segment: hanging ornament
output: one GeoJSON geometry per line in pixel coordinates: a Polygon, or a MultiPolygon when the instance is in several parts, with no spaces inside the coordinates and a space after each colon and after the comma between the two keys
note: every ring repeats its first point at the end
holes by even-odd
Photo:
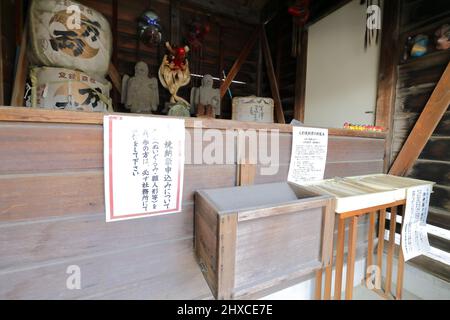
{"type": "Polygon", "coordinates": [[[301,51],[301,38],[302,30],[309,18],[310,14],[309,6],[310,0],[296,0],[294,4],[288,8],[288,12],[293,18],[292,46],[291,56],[295,57],[299,55],[301,51]]]}
{"type": "Polygon", "coordinates": [[[157,45],[161,42],[162,36],[162,28],[160,24],[160,20],[158,15],[152,10],[145,11],[139,18],[138,24],[140,40],[145,44],[149,46],[157,45]]]}
{"type": "Polygon", "coordinates": [[[202,47],[205,36],[210,32],[210,27],[211,29],[209,22],[201,22],[200,20],[196,19],[189,25],[189,30],[186,38],[189,45],[192,49],[197,49],[202,47]]]}

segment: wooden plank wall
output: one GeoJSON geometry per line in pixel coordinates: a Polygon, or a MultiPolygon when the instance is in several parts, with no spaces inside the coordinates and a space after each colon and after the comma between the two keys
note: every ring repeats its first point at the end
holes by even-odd
{"type": "MultiPolygon", "coordinates": [[[[391,149],[391,164],[397,155],[429,98],[447,65],[450,60],[450,50],[444,51],[434,51],[422,57],[405,60],[399,56],[397,89],[394,115],[393,138],[391,149]]],[[[450,227],[450,111],[447,111],[417,161],[408,175],[412,177],[437,182],[431,200],[428,223],[449,229],[450,227]]],[[[437,1],[431,5],[429,1],[420,0],[411,2],[403,1],[402,5],[400,29],[400,49],[405,44],[408,37],[423,33],[431,35],[431,42],[435,30],[444,23],[450,23],[450,7],[446,1],[437,1]]]]}
{"type": "MultiPolygon", "coordinates": [[[[222,78],[222,69],[228,72],[245,44],[249,36],[254,29],[254,25],[228,17],[211,13],[197,5],[184,1],[179,2],[179,19],[180,27],[178,31],[183,44],[189,30],[190,23],[195,19],[209,23],[211,27],[210,33],[206,35],[202,52],[193,50],[188,55],[191,73],[204,75],[208,73],[215,77],[222,78]]],[[[164,42],[171,39],[171,14],[170,1],[151,1],[151,7],[160,17],[163,30],[163,42],[158,46],[149,47],[137,41],[137,19],[149,7],[148,1],[126,0],[117,0],[118,7],[117,36],[117,68],[121,76],[125,74],[134,75],[134,64],[141,59],[149,65],[150,74],[157,77],[157,73],[165,51],[164,42]]],[[[231,89],[233,96],[244,96],[256,94],[257,47],[255,47],[243,65],[235,80],[244,82],[247,84],[231,84],[231,89]]],[[[104,14],[112,26],[113,22],[113,0],[81,0],[80,2],[93,8],[104,14]]],[[[189,101],[191,86],[200,86],[200,79],[193,77],[189,85],[180,89],[179,95],[189,101]]],[[[231,100],[227,94],[222,101],[222,107],[223,111],[222,118],[231,119],[231,100]]],[[[159,112],[170,98],[168,91],[159,84],[160,104],[159,112]]],[[[220,82],[215,79],[214,88],[220,88],[220,82]]],[[[123,107],[116,110],[124,113],[123,107]]]]}
{"type": "MultiPolygon", "coordinates": [[[[103,174],[103,131],[101,125],[83,124],[0,122],[0,298],[7,299],[109,299],[170,299],[210,298],[211,294],[195,261],[193,250],[193,194],[196,189],[232,186],[236,184],[236,164],[202,164],[186,165],[182,213],[145,219],[132,220],[105,224],[103,174]],[[71,265],[78,265],[81,270],[81,290],[70,290],[66,289],[67,269],[71,265]]],[[[327,177],[375,173],[381,173],[383,167],[384,139],[330,136],[326,173],[327,177]]],[[[262,176],[258,169],[255,183],[282,181],[287,178],[291,144],[291,135],[283,132],[280,137],[280,170],[275,176],[262,176]]],[[[360,243],[364,247],[367,230],[361,226],[360,243]]]]}

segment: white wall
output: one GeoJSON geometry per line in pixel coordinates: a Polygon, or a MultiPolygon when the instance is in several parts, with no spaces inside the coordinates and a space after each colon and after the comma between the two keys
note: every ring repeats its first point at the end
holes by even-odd
{"type": "Polygon", "coordinates": [[[360,5],[360,0],[354,0],[346,5],[309,27],[307,61],[305,111],[305,124],[317,126],[341,128],[346,121],[357,124],[374,124],[374,113],[366,115],[366,111],[375,112],[379,53],[379,45],[373,45],[364,50],[364,38],[366,23],[366,5],[360,5]]]}

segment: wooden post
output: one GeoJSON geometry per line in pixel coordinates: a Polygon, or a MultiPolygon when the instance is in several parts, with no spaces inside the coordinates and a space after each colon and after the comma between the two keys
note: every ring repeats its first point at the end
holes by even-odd
{"type": "Polygon", "coordinates": [[[171,1],[170,2],[170,12],[171,16],[170,25],[171,31],[170,36],[171,44],[176,46],[180,45],[180,33],[179,35],[180,27],[180,21],[179,13],[180,1],[178,0],[173,0],[171,1]]]}
{"type": "Polygon", "coordinates": [[[380,210],[379,219],[379,225],[377,255],[377,264],[379,269],[380,275],[382,270],[382,265],[384,245],[385,224],[385,219],[386,209],[382,209],[380,210]]]}
{"type": "Polygon", "coordinates": [[[315,277],[315,300],[321,300],[322,294],[322,269],[318,269],[316,272],[315,277]]]}
{"type": "Polygon", "coordinates": [[[296,67],[295,95],[294,102],[294,119],[304,122],[305,110],[305,104],[306,82],[307,56],[308,34],[308,30],[304,28],[301,35],[301,53],[297,56],[296,67]]]}
{"type": "Polygon", "coordinates": [[[252,185],[254,182],[255,177],[256,173],[256,165],[254,164],[242,163],[238,165],[238,177],[237,182],[238,180],[238,185],[241,186],[252,185]]]}
{"type": "Polygon", "coordinates": [[[436,86],[431,96],[408,137],[389,171],[389,174],[404,176],[413,165],[419,156],[432,134],[442,117],[445,113],[450,103],[450,62],[446,68],[442,76],[436,86]]]}
{"type": "Polygon", "coordinates": [[[392,0],[384,2],[381,36],[379,73],[378,83],[375,124],[383,127],[387,130],[387,136],[385,140],[384,172],[387,172],[390,163],[391,149],[393,134],[392,126],[395,102],[397,75],[399,32],[400,1],[396,0],[392,0]]]}
{"type": "MultiPolygon", "coordinates": [[[[3,40],[2,31],[2,21],[0,21],[0,106],[3,106],[4,104],[4,89],[3,70],[3,53],[2,44],[3,40]]],[[[0,2],[0,19],[2,16],[2,5],[0,2]]]]}
{"type": "Polygon", "coordinates": [[[217,269],[221,271],[218,274],[218,278],[217,299],[221,300],[224,299],[232,299],[233,297],[235,265],[236,241],[237,233],[236,235],[238,217],[237,213],[220,216],[218,223],[219,223],[218,228],[220,233],[218,237],[218,246],[217,269]]]}
{"type": "Polygon", "coordinates": [[[110,78],[113,85],[117,91],[121,94],[122,94],[121,85],[121,79],[120,75],[115,67],[112,63],[110,63],[108,71],[108,75],[110,78]]]}
{"type": "Polygon", "coordinates": [[[267,72],[271,89],[272,96],[274,100],[275,113],[276,117],[278,123],[285,123],[285,120],[280,97],[279,90],[276,78],[272,61],[270,49],[265,30],[263,25],[261,28],[261,38],[263,50],[264,58],[266,65],[267,72]]]}
{"type": "Polygon", "coordinates": [[[357,241],[357,232],[358,216],[354,216],[350,218],[349,229],[348,249],[347,266],[346,283],[346,287],[345,296],[346,300],[351,300],[353,291],[353,285],[355,261],[357,241]]]}
{"type": "Polygon", "coordinates": [[[257,70],[256,87],[256,96],[260,96],[263,94],[262,91],[262,80],[263,74],[262,67],[263,63],[262,46],[261,39],[259,39],[258,44],[257,50],[258,50],[257,70]]]}
{"type": "Polygon", "coordinates": [[[338,221],[337,243],[336,250],[336,262],[335,281],[334,300],[341,300],[342,277],[344,260],[344,251],[345,229],[345,219],[339,216],[338,221]]]}
{"type": "Polygon", "coordinates": [[[395,246],[396,221],[397,211],[397,207],[392,207],[391,210],[390,216],[389,239],[389,245],[388,250],[387,261],[386,263],[387,265],[385,290],[386,294],[389,294],[391,289],[392,277],[393,262],[393,258],[395,246]]]}
{"type": "Polygon", "coordinates": [[[117,56],[118,58],[118,0],[113,0],[112,3],[112,26],[113,42],[112,63],[117,66],[118,61],[117,56]]]}
{"type": "Polygon", "coordinates": [[[11,101],[11,105],[19,107],[24,105],[24,98],[26,81],[28,69],[28,62],[26,54],[27,42],[27,27],[23,33],[22,31],[22,37],[17,64],[16,72],[14,81],[11,101]]]}
{"type": "Polygon", "coordinates": [[[220,90],[220,97],[223,98],[232,82],[235,77],[240,69],[243,63],[246,59],[248,55],[253,47],[255,43],[257,38],[259,38],[259,27],[257,27],[251,35],[243,49],[233,65],[230,71],[229,71],[225,80],[221,85],[220,90]]]}
{"type": "Polygon", "coordinates": [[[368,242],[367,262],[366,271],[366,281],[370,276],[371,275],[367,272],[367,268],[373,264],[373,250],[374,238],[375,218],[376,212],[370,212],[369,217],[369,221],[368,242]]]}

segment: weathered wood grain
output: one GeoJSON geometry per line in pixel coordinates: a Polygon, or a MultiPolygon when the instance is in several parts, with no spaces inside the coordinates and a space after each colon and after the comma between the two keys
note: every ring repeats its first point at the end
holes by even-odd
{"type": "Polygon", "coordinates": [[[54,264],[43,264],[29,270],[0,273],[0,297],[4,299],[96,299],[120,297],[127,298],[127,291],[138,291],[139,299],[193,299],[200,297],[207,296],[209,291],[198,267],[195,262],[192,250],[192,239],[181,240],[147,245],[145,244],[125,250],[64,260],[54,264]],[[65,283],[70,275],[65,272],[70,264],[79,266],[81,273],[81,290],[68,290],[65,283]]]}
{"type": "Polygon", "coordinates": [[[24,270],[33,269],[36,265],[45,264],[53,264],[66,260],[72,260],[88,256],[110,252],[123,251],[135,247],[179,239],[193,237],[193,204],[184,205],[182,212],[176,214],[157,216],[150,219],[140,219],[123,221],[116,223],[105,223],[105,217],[104,213],[85,215],[66,216],[36,220],[29,220],[18,222],[0,222],[0,273],[12,272],[16,270],[24,270]]]}
{"type": "Polygon", "coordinates": [[[423,180],[429,180],[435,182],[440,185],[446,186],[450,186],[450,162],[440,161],[422,160],[418,160],[415,164],[408,176],[423,180]]]}

